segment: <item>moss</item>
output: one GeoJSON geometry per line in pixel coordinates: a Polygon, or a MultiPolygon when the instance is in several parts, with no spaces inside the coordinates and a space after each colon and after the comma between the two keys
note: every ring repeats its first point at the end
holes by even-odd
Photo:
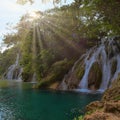
{"type": "Polygon", "coordinates": [[[117,65],[117,61],[115,59],[112,63],[111,72],[113,76],[116,71],[117,65]]]}
{"type": "Polygon", "coordinates": [[[81,114],[81,116],[74,118],[74,120],[84,120],[83,116],[81,114]]]}
{"type": "Polygon", "coordinates": [[[73,61],[69,61],[66,59],[64,59],[64,60],[56,62],[52,65],[49,71],[49,75],[48,73],[46,77],[42,78],[37,86],[40,88],[48,88],[54,83],[58,81],[59,83],[63,78],[66,73],[67,75],[67,73],[71,67],[73,63],[73,61]]]}
{"type": "Polygon", "coordinates": [[[55,81],[56,77],[54,74],[50,74],[45,78],[44,78],[41,80],[40,81],[37,86],[37,87],[42,88],[46,88],[47,87],[55,81]]]}
{"type": "Polygon", "coordinates": [[[24,71],[22,73],[22,79],[24,82],[28,82],[32,80],[32,73],[24,71]]]}
{"type": "Polygon", "coordinates": [[[57,81],[55,82],[48,87],[51,89],[56,89],[60,83],[60,82],[57,81]]]}
{"type": "Polygon", "coordinates": [[[115,97],[114,96],[114,100],[118,100],[116,101],[120,100],[120,95],[119,95],[115,97]]]}
{"type": "Polygon", "coordinates": [[[4,80],[0,80],[0,88],[4,88],[9,86],[9,85],[8,81],[4,80]]]}
{"type": "Polygon", "coordinates": [[[92,111],[88,111],[87,110],[86,115],[90,115],[97,110],[90,110],[92,111]]]}
{"type": "Polygon", "coordinates": [[[102,72],[98,63],[96,62],[94,63],[93,64],[90,70],[88,77],[88,87],[90,88],[94,87],[94,89],[98,89],[100,86],[102,79],[102,72]]]}
{"type": "Polygon", "coordinates": [[[85,70],[85,68],[83,66],[79,68],[76,70],[76,75],[79,80],[81,80],[84,74],[85,70]]]}
{"type": "Polygon", "coordinates": [[[79,60],[75,67],[75,72],[77,79],[81,80],[83,76],[85,71],[84,58],[80,60],[79,60]]]}
{"type": "Polygon", "coordinates": [[[106,90],[103,96],[102,101],[106,101],[115,100],[120,100],[120,74],[117,79],[112,83],[112,87],[106,90]]]}

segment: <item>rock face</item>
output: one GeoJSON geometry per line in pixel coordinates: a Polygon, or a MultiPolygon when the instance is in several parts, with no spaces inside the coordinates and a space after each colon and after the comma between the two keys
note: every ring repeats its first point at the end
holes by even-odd
{"type": "Polygon", "coordinates": [[[99,89],[100,85],[102,81],[101,82],[102,78],[102,72],[100,66],[96,61],[92,66],[88,75],[88,88],[92,90],[94,90],[99,89]]]}
{"type": "Polygon", "coordinates": [[[84,73],[84,65],[83,67],[82,62],[83,58],[82,57],[77,61],[76,61],[74,65],[71,70],[70,70],[68,74],[65,75],[62,81],[58,87],[59,90],[72,90],[78,87],[79,82],[82,77],[83,77],[84,73]],[[76,67],[76,66],[79,62],[79,67],[76,67]]]}
{"type": "Polygon", "coordinates": [[[100,103],[102,102],[97,102],[91,103],[91,104],[87,106],[87,110],[92,113],[90,114],[85,115],[84,120],[119,120],[120,116],[120,101],[112,101],[110,102],[106,102],[102,103],[104,102],[100,103]]]}
{"type": "Polygon", "coordinates": [[[120,120],[120,74],[118,78],[112,85],[112,87],[107,90],[106,91],[103,96],[102,100],[101,101],[97,101],[93,102],[86,106],[86,115],[84,116],[84,120],[120,120]]]}
{"type": "Polygon", "coordinates": [[[106,38],[102,39],[100,44],[99,45],[92,48],[88,51],[81,57],[79,59],[74,65],[67,75],[66,74],[60,85],[57,89],[66,90],[76,89],[81,90],[95,90],[104,91],[111,86],[111,83],[117,78],[118,74],[120,71],[120,38],[117,38],[117,40],[114,36],[113,38],[106,38]]]}
{"type": "Polygon", "coordinates": [[[90,111],[91,112],[96,110],[99,109],[103,108],[104,104],[104,102],[96,101],[95,102],[91,102],[90,104],[86,106],[86,111],[90,111]]]}
{"type": "Polygon", "coordinates": [[[79,80],[76,76],[74,72],[71,73],[71,70],[68,75],[65,76],[63,81],[62,82],[58,87],[58,89],[63,90],[70,90],[74,89],[78,86],[79,82],[79,80]]]}
{"type": "Polygon", "coordinates": [[[118,117],[111,113],[107,113],[101,112],[97,111],[99,112],[96,112],[91,115],[87,115],[84,119],[85,120],[119,120],[119,117],[118,117]]]}

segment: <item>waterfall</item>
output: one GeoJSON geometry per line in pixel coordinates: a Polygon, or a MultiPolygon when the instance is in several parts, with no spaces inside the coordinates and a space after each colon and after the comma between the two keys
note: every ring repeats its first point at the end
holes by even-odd
{"type": "Polygon", "coordinates": [[[112,76],[112,81],[115,80],[120,72],[120,53],[119,56],[118,54],[116,58],[117,62],[117,68],[115,73],[113,77],[112,76]]]}
{"type": "Polygon", "coordinates": [[[22,69],[19,65],[19,58],[20,60],[19,56],[20,57],[18,53],[16,59],[16,60],[14,64],[10,66],[4,76],[5,79],[10,80],[14,80],[12,79],[17,80],[22,80],[22,75],[21,77],[22,71],[22,69]]]}
{"type": "Polygon", "coordinates": [[[36,77],[36,73],[34,72],[31,83],[37,83],[36,77]]]}
{"type": "Polygon", "coordinates": [[[103,91],[107,89],[109,87],[109,83],[113,80],[115,80],[117,78],[118,74],[120,71],[120,52],[119,54],[118,49],[116,45],[115,44],[114,38],[105,39],[105,38],[101,40],[101,43],[98,48],[96,45],[96,48],[93,50],[92,48],[92,54],[90,58],[88,60],[88,56],[90,56],[90,55],[89,51],[87,54],[89,55],[85,58],[84,62],[85,66],[85,72],[83,77],[79,84],[80,89],[88,89],[88,75],[92,65],[93,65],[93,63],[97,61],[101,64],[102,70],[102,82],[100,86],[99,91],[103,91]],[[112,68],[111,64],[116,58],[117,60],[117,68],[115,73],[112,79],[110,78],[112,77],[111,72],[111,66],[112,68]],[[101,59],[99,58],[101,55],[101,59]],[[114,54],[111,56],[109,55],[114,54]],[[118,54],[117,56],[115,55],[118,54]]]}
{"type": "Polygon", "coordinates": [[[101,39],[101,43],[98,45],[92,48],[88,51],[81,57],[78,60],[74,65],[70,71],[69,71],[68,75],[65,76],[62,82],[61,87],[62,89],[62,85],[64,82],[64,88],[71,89],[73,89],[72,88],[68,86],[72,86],[73,82],[74,81],[76,81],[77,77],[73,77],[76,79],[71,79],[71,78],[73,75],[76,76],[76,71],[78,72],[82,69],[81,67],[85,68],[84,69],[84,72],[81,79],[79,79],[78,88],[77,86],[77,91],[83,91],[85,92],[94,89],[94,90],[103,91],[110,87],[112,82],[117,78],[119,73],[120,73],[120,40],[115,38],[116,37],[111,37],[113,38],[105,38],[101,39]],[[100,76],[95,70],[93,72],[93,68],[97,63],[97,69],[98,67],[100,72],[101,72],[101,80],[97,81],[99,79],[96,77],[100,76]],[[75,70],[80,67],[79,71],[75,70]],[[83,59],[81,62],[81,58],[83,59]],[[98,75],[98,76],[96,75],[97,73],[98,75]],[[65,84],[66,82],[66,86],[65,84]],[[99,89],[98,87],[99,85],[99,89]]]}
{"type": "Polygon", "coordinates": [[[93,50],[92,50],[89,52],[88,52],[87,56],[84,61],[85,65],[85,72],[83,77],[79,85],[80,88],[83,89],[88,89],[88,76],[90,69],[92,66],[92,65],[96,60],[97,56],[98,56],[101,49],[100,47],[96,52],[95,51],[90,59],[89,58],[89,57],[91,53],[93,50]]]}

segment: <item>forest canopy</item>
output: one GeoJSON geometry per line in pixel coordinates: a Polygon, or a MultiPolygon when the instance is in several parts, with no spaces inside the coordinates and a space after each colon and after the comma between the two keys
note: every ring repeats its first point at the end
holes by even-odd
{"type": "MultiPolygon", "coordinates": [[[[106,1],[100,0],[74,0],[74,2],[70,5],[64,6],[59,9],[59,11],[65,10],[66,8],[67,12],[71,12],[68,14],[71,14],[71,18],[72,17],[76,20],[73,22],[77,21],[78,22],[76,27],[77,27],[79,31],[92,37],[93,36],[95,36],[99,34],[100,36],[111,35],[118,35],[120,31],[120,23],[119,19],[120,17],[120,13],[118,12],[120,8],[120,1],[118,0],[104,0],[106,1]],[[83,30],[84,28],[84,31],[80,31],[83,30]],[[82,21],[82,25],[81,23],[82,21]]],[[[43,3],[49,2],[53,2],[53,4],[58,4],[63,0],[42,0],[43,3]]],[[[24,3],[24,4],[28,2],[32,3],[36,1],[34,0],[17,0],[18,3],[24,3]]],[[[63,18],[64,20],[64,17],[68,17],[67,16],[63,16],[63,18]]],[[[64,0],[65,3],[68,0],[64,0]]],[[[57,14],[59,14],[58,12],[57,14]]],[[[55,12],[55,9],[54,10],[55,12]]]]}

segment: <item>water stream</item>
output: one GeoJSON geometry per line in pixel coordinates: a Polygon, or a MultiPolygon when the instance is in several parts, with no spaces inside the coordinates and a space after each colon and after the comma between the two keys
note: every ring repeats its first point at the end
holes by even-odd
{"type": "Polygon", "coordinates": [[[110,85],[109,85],[112,81],[116,79],[118,75],[119,72],[120,74],[120,54],[119,49],[117,45],[119,45],[119,43],[117,43],[114,39],[114,38],[105,39],[105,38],[101,40],[101,44],[97,47],[95,49],[91,49],[91,51],[87,53],[87,55],[84,61],[85,67],[85,72],[83,77],[82,80],[81,80],[79,85],[80,89],[88,89],[88,75],[93,64],[93,63],[97,62],[101,65],[102,71],[102,81],[100,86],[99,91],[103,91],[107,89],[110,85]],[[113,76],[111,70],[112,68],[112,64],[114,61],[117,61],[117,63],[116,71],[113,76]]]}
{"type": "MultiPolygon", "coordinates": [[[[102,75],[101,82],[100,86],[99,84],[99,89],[96,90],[99,91],[105,91],[109,86],[110,88],[111,84],[117,77],[120,72],[120,42],[118,38],[116,41],[115,37],[110,37],[112,38],[104,38],[102,39],[100,44],[92,48],[88,51],[81,57],[78,60],[74,65],[67,75],[66,74],[60,86],[60,89],[64,90],[71,89],[73,89],[69,87],[72,86],[73,82],[73,80],[75,80],[77,79],[76,74],[76,69],[79,65],[79,67],[83,66],[84,68],[84,73],[82,77],[83,78],[78,80],[80,81],[77,88],[77,91],[87,92],[91,90],[89,87],[90,85],[90,80],[92,79],[88,77],[90,77],[90,73],[93,66],[94,64],[94,67],[96,62],[98,65],[102,75]],[[74,79],[72,79],[73,77],[74,75],[74,79]]],[[[94,78],[95,74],[94,75],[95,71],[92,71],[92,77],[94,78]]],[[[96,89],[94,83],[92,83],[92,88],[96,89]]],[[[96,79],[98,79],[97,77],[96,79]]]]}
{"type": "Polygon", "coordinates": [[[17,80],[21,81],[22,79],[22,75],[21,75],[22,73],[22,69],[19,64],[19,62],[20,56],[18,52],[15,63],[9,67],[4,76],[5,79],[10,80],[17,80]]]}

